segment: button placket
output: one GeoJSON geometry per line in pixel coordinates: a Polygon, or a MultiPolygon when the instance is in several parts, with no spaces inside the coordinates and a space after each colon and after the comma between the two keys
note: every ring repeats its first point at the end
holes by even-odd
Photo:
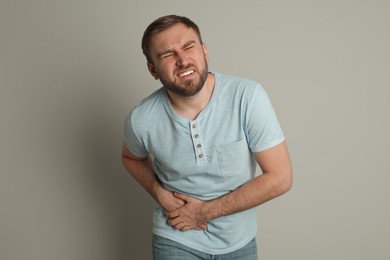
{"type": "Polygon", "coordinates": [[[199,161],[207,160],[206,159],[206,157],[204,153],[203,147],[201,141],[200,131],[198,123],[195,121],[191,122],[190,123],[190,124],[192,139],[195,152],[196,159],[199,161]]]}

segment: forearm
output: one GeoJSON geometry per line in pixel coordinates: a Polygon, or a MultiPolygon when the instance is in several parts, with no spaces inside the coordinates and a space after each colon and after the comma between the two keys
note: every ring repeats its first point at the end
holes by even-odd
{"type": "Polygon", "coordinates": [[[291,178],[288,173],[284,176],[279,176],[267,173],[259,176],[234,191],[214,200],[208,201],[205,205],[204,209],[207,219],[213,219],[243,211],[258,206],[283,194],[289,190],[291,186],[291,178]]]}
{"type": "Polygon", "coordinates": [[[185,231],[200,225],[202,223],[206,223],[211,220],[223,216],[229,215],[255,207],[264,203],[288,191],[291,184],[290,178],[287,173],[284,175],[266,173],[260,176],[259,176],[232,192],[216,199],[209,201],[200,201],[189,196],[175,193],[175,196],[187,202],[184,206],[168,213],[169,219],[168,223],[178,230],[185,231]]]}
{"type": "Polygon", "coordinates": [[[292,167],[287,148],[286,142],[284,141],[278,145],[262,152],[255,153],[255,158],[263,172],[263,174],[250,181],[236,190],[206,204],[207,214],[210,218],[215,218],[235,213],[255,207],[281,195],[289,190],[292,184],[292,167]]]}
{"type": "Polygon", "coordinates": [[[164,188],[156,175],[153,168],[153,163],[151,157],[149,156],[146,158],[140,158],[136,157],[129,152],[125,146],[123,146],[122,159],[124,165],[127,170],[140,185],[152,196],[155,201],[159,204],[166,210],[173,210],[183,205],[185,203],[179,199],[174,197],[172,192],[169,191],[164,188]]]}
{"type": "Polygon", "coordinates": [[[154,172],[150,156],[143,160],[137,160],[129,158],[125,156],[122,156],[122,160],[123,164],[127,170],[131,175],[158,203],[157,193],[158,195],[158,190],[162,188],[160,183],[157,177],[154,172]]]}

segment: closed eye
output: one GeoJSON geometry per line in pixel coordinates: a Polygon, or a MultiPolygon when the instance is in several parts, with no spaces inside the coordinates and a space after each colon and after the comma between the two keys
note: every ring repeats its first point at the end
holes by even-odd
{"type": "Polygon", "coordinates": [[[166,58],[172,56],[174,53],[171,51],[169,51],[167,52],[162,53],[158,56],[160,56],[160,58],[166,58]]]}
{"type": "Polygon", "coordinates": [[[184,50],[188,50],[194,47],[195,45],[195,41],[190,41],[186,43],[183,47],[184,50]]]}

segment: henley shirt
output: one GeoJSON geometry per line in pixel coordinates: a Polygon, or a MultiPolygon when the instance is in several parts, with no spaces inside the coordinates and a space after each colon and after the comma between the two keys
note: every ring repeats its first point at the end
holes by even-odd
{"type": "MultiPolygon", "coordinates": [[[[196,119],[192,121],[175,113],[170,104],[166,90],[162,87],[147,97],[129,113],[125,120],[124,127],[125,144],[131,153],[140,157],[145,157],[149,154],[154,157],[154,170],[165,189],[188,195],[205,201],[214,199],[233,191],[255,177],[257,163],[252,153],[263,151],[280,143],[285,139],[283,133],[267,94],[261,85],[252,80],[220,74],[213,72],[215,76],[215,84],[212,96],[209,102],[196,119]]],[[[153,215],[153,233],[172,240],[208,254],[226,254],[239,249],[251,241],[256,235],[257,229],[255,208],[230,215],[217,218],[207,222],[208,229],[200,231],[194,230],[182,232],[174,229],[169,225],[161,207],[156,205],[153,215]]]]}

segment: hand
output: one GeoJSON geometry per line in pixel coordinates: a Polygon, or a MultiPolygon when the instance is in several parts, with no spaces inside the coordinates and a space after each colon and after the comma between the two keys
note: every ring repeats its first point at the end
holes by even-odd
{"type": "Polygon", "coordinates": [[[175,209],[179,208],[185,204],[185,201],[174,196],[173,192],[167,190],[163,188],[161,188],[157,193],[158,202],[161,206],[166,212],[175,210],[175,209]]]}
{"type": "Polygon", "coordinates": [[[206,202],[197,199],[183,194],[175,193],[173,195],[180,200],[186,202],[183,206],[171,211],[167,211],[166,214],[168,218],[168,223],[174,228],[181,231],[194,230],[207,230],[207,218],[204,211],[204,206],[206,202]]]}

